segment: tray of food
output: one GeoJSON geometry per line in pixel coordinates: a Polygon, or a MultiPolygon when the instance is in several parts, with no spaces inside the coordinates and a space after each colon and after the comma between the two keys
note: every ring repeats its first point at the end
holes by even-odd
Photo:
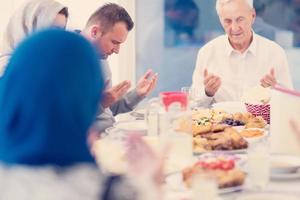
{"type": "Polygon", "coordinates": [[[195,163],[179,172],[174,173],[170,174],[166,177],[166,183],[169,184],[176,184],[177,187],[182,189],[191,190],[194,185],[198,183],[194,181],[195,176],[207,175],[211,175],[217,183],[218,191],[219,194],[230,193],[230,192],[239,191],[243,189],[246,177],[246,173],[240,168],[240,162],[243,162],[242,158],[235,155],[221,154],[202,154],[199,158],[195,163]]]}
{"type": "MultiPolygon", "coordinates": [[[[256,142],[268,135],[267,126],[267,122],[261,117],[256,117],[250,113],[229,113],[225,111],[221,110],[211,109],[197,109],[192,112],[191,131],[193,138],[193,143],[194,153],[196,154],[213,151],[224,151],[234,153],[245,153],[248,147],[250,142],[256,142]]],[[[183,131],[179,128],[186,129],[187,124],[186,119],[178,122],[183,126],[178,125],[179,131],[183,131]]]]}

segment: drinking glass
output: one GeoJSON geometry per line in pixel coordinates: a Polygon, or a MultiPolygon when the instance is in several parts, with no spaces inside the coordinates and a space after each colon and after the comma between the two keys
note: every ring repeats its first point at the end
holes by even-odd
{"type": "Polygon", "coordinates": [[[160,103],[160,99],[158,98],[154,98],[150,99],[147,106],[146,119],[147,124],[148,128],[148,132],[147,130],[149,136],[157,136],[159,133],[159,114],[161,107],[160,103]]]}
{"type": "Polygon", "coordinates": [[[218,186],[216,177],[212,174],[208,173],[202,173],[200,174],[195,174],[192,179],[192,186],[193,200],[200,200],[198,199],[205,200],[213,200],[217,199],[218,195],[218,186]]]}
{"type": "Polygon", "coordinates": [[[182,87],[181,90],[181,92],[183,92],[187,94],[188,98],[188,103],[190,108],[193,108],[197,106],[196,95],[196,90],[194,88],[190,87],[182,87]]]}
{"type": "Polygon", "coordinates": [[[270,169],[268,145],[265,141],[261,141],[263,142],[253,144],[249,147],[248,152],[248,176],[250,187],[250,188],[254,190],[261,191],[265,189],[269,182],[270,174],[270,169]]]}
{"type": "Polygon", "coordinates": [[[174,168],[182,169],[192,164],[193,162],[193,142],[192,135],[187,133],[181,133],[172,132],[161,136],[162,143],[169,146],[170,148],[169,154],[168,157],[168,162],[172,165],[176,167],[174,168]]]}

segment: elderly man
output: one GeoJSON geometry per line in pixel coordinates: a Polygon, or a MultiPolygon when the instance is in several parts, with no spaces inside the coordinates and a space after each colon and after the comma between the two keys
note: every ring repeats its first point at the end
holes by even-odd
{"type": "Polygon", "coordinates": [[[100,108],[99,114],[93,127],[97,132],[103,132],[106,128],[111,126],[115,122],[114,115],[130,111],[146,96],[152,91],[156,84],[157,80],[157,74],[153,74],[150,69],[138,82],[136,87],[133,91],[126,93],[130,87],[130,81],[124,81],[115,86],[112,87],[111,78],[111,72],[106,61],[107,58],[114,53],[119,54],[120,46],[126,39],[129,31],[133,28],[134,24],[130,16],[124,8],[114,3],[109,3],[99,8],[96,12],[92,14],[81,34],[89,40],[99,51],[99,58],[101,58],[106,84],[106,90],[104,93],[104,98],[100,108]]]}
{"type": "Polygon", "coordinates": [[[292,89],[292,84],[287,59],[284,50],[276,43],[254,33],[252,29],[256,14],[253,8],[253,0],[216,0],[216,9],[221,23],[226,34],[218,37],[207,44],[199,50],[196,66],[193,76],[193,80],[192,87],[197,91],[200,102],[204,105],[208,105],[215,102],[228,101],[239,101],[244,92],[248,89],[259,84],[265,87],[273,86],[277,83],[292,89]]]}

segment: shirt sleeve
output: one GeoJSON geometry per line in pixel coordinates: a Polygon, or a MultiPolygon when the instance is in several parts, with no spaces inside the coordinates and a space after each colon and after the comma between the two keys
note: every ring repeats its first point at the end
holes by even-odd
{"type": "Polygon", "coordinates": [[[110,107],[111,110],[114,116],[115,115],[122,113],[131,111],[135,108],[138,103],[144,99],[144,97],[139,96],[137,93],[136,89],[133,90],[129,92],[122,98],[110,107]]]}
{"type": "Polygon", "coordinates": [[[290,71],[288,62],[286,54],[284,50],[280,47],[278,51],[278,58],[280,59],[278,62],[278,66],[275,67],[275,76],[277,80],[278,84],[279,84],[287,88],[292,89],[293,89],[293,86],[290,71]],[[277,67],[277,71],[276,69],[277,67]]]}

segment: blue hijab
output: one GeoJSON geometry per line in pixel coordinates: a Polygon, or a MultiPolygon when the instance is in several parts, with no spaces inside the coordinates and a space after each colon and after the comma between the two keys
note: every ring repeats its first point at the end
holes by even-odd
{"type": "Polygon", "coordinates": [[[0,161],[9,164],[42,165],[49,165],[67,166],[78,163],[87,162],[94,162],[88,150],[86,141],[88,129],[94,119],[104,86],[104,84],[96,53],[90,43],[77,34],[68,32],[61,30],[48,30],[33,35],[23,42],[16,50],[12,56],[7,68],[7,72],[2,79],[0,83],[0,161]]]}

